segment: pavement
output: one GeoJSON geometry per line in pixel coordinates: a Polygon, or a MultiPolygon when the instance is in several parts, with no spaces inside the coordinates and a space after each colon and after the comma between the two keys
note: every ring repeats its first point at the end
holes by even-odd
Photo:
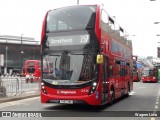
{"type": "Polygon", "coordinates": [[[0,98],[0,103],[8,102],[13,101],[24,99],[34,97],[38,97],[39,95],[40,94],[36,94],[32,95],[28,95],[16,96],[15,96],[3,98],[0,98]]]}
{"type": "MultiPolygon", "coordinates": [[[[13,101],[24,99],[34,97],[36,97],[40,95],[39,93],[39,89],[38,87],[33,85],[34,84],[26,84],[22,79],[21,77],[20,79],[16,77],[0,77],[0,83],[3,82],[3,84],[2,85],[8,89],[8,93],[6,93],[7,97],[1,97],[0,95],[0,103],[8,102],[13,101]],[[35,87],[37,87],[37,90],[35,90],[35,87]],[[19,80],[18,84],[17,81],[17,80],[19,80]],[[19,86],[19,84],[21,85],[23,86],[19,86]],[[34,88],[34,90],[31,89],[34,88]],[[18,89],[17,87],[18,85],[18,89]],[[16,89],[13,89],[14,88],[16,89]]],[[[0,89],[0,94],[1,92],[3,93],[2,89],[1,91],[0,89]]],[[[1,83],[0,86],[1,88],[1,83]]]]}

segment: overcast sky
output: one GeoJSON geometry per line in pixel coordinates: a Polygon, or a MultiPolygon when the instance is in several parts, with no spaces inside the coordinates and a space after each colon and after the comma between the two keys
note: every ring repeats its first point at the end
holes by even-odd
{"type": "MultiPolygon", "coordinates": [[[[158,37],[157,38],[156,34],[160,34],[160,24],[155,25],[154,22],[159,21],[160,23],[160,13],[159,15],[160,7],[160,0],[159,0],[152,2],[149,0],[79,0],[80,5],[81,4],[103,4],[106,10],[111,16],[115,16],[115,19],[119,24],[123,28],[131,35],[130,37],[133,41],[133,52],[135,55],[144,56],[157,56],[157,46],[160,46],[157,42],[159,41],[160,43],[160,36],[158,37]],[[137,36],[132,36],[132,35],[136,35],[137,36]]],[[[20,36],[22,33],[24,37],[34,37],[36,41],[37,40],[40,40],[42,23],[45,14],[48,10],[53,9],[64,6],[74,5],[77,4],[77,0],[0,0],[0,35],[11,35],[20,36]]]]}

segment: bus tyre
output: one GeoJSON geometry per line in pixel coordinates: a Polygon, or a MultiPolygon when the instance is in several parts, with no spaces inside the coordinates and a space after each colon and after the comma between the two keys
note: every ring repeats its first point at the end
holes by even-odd
{"type": "Polygon", "coordinates": [[[26,80],[26,83],[30,82],[29,81],[28,77],[26,80]]]}
{"type": "Polygon", "coordinates": [[[31,78],[30,82],[33,83],[33,78],[31,78]]]}
{"type": "Polygon", "coordinates": [[[115,92],[113,88],[111,88],[110,93],[110,97],[111,95],[110,100],[110,104],[114,104],[113,103],[115,99],[115,92]]]}
{"type": "Polygon", "coordinates": [[[130,86],[128,82],[127,88],[127,92],[126,96],[129,97],[130,90],[130,86]]]}

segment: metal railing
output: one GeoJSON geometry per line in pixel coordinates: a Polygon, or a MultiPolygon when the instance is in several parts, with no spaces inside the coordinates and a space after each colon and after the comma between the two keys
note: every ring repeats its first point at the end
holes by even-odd
{"type": "Polygon", "coordinates": [[[35,78],[36,81],[29,82],[26,77],[5,77],[1,76],[0,79],[0,98],[9,97],[15,96],[30,95],[36,94],[39,95],[40,89],[40,80],[39,78],[35,78]]]}

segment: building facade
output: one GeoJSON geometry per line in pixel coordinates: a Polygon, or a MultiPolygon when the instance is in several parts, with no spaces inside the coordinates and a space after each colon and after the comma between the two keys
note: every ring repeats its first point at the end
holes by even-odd
{"type": "Polygon", "coordinates": [[[40,60],[40,43],[39,41],[35,41],[34,38],[25,37],[19,36],[21,37],[15,36],[0,36],[0,47],[1,63],[0,70],[1,74],[12,73],[14,71],[21,72],[21,71],[23,67],[23,63],[24,65],[25,60],[40,60]]]}

